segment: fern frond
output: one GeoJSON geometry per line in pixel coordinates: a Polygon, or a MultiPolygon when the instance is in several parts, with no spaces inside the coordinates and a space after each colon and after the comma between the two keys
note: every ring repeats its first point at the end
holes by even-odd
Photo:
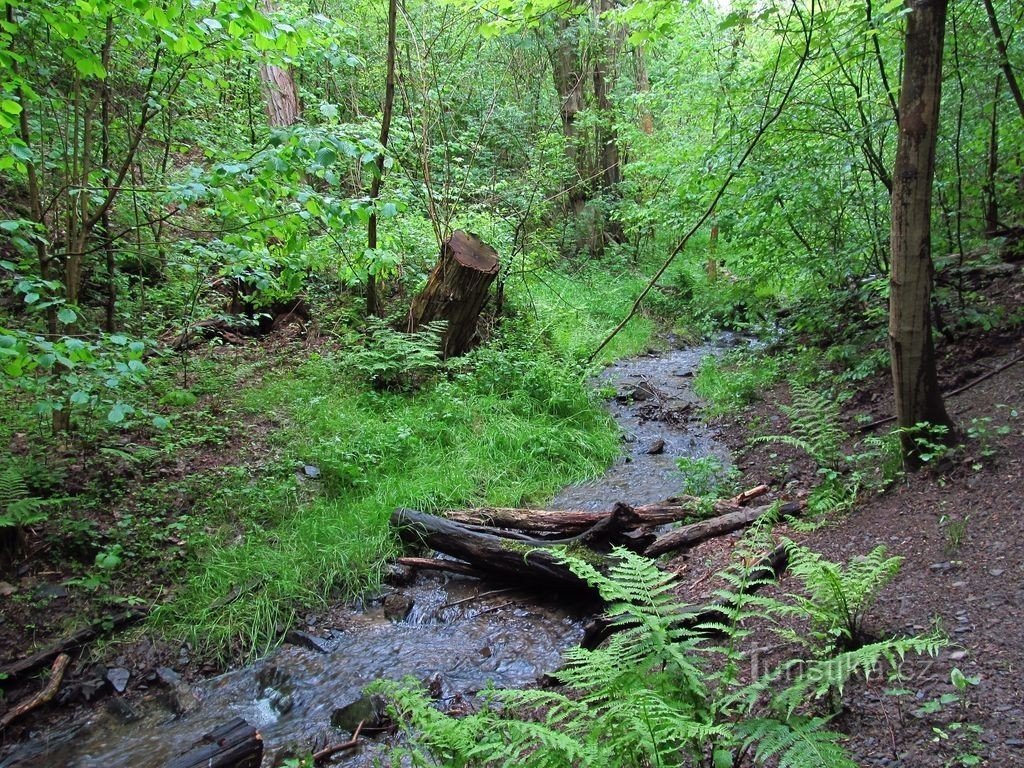
{"type": "Polygon", "coordinates": [[[753,747],[757,764],[765,764],[768,760],[777,759],[778,768],[857,768],[857,764],[850,759],[840,743],[841,735],[826,729],[827,720],[819,717],[793,717],[786,720],[755,719],[742,722],[738,728],[744,738],[744,746],[753,747]]]}
{"type": "Polygon", "coordinates": [[[791,422],[792,434],[756,437],[753,442],[774,442],[790,446],[806,453],[820,466],[838,471],[843,461],[842,446],[848,435],[840,427],[840,406],[835,400],[795,383],[792,387],[792,405],[779,407],[791,422]]]}

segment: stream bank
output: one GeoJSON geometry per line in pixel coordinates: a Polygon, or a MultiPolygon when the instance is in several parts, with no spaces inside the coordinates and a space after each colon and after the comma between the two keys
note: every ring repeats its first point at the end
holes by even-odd
{"type": "MultiPolygon", "coordinates": [[[[237,716],[260,729],[266,746],[265,766],[340,740],[345,708],[360,699],[364,686],[377,679],[411,677],[425,683],[437,698],[452,706],[487,686],[526,687],[560,664],[561,652],[581,640],[585,616],[552,597],[547,603],[523,591],[501,589],[457,576],[418,575],[410,584],[385,590],[356,608],[334,608],[324,616],[310,618],[302,631],[291,633],[289,644],[257,663],[188,687],[166,668],[132,671],[143,680],[128,697],[116,694],[62,726],[38,734],[0,759],[0,768],[61,765],[78,768],[158,767],[209,731],[237,716]]],[[[608,406],[623,432],[624,454],[602,478],[563,490],[548,507],[589,510],[607,509],[617,501],[640,504],[657,502],[679,493],[683,480],[675,460],[711,456],[726,464],[730,456],[711,430],[697,419],[698,401],[691,384],[701,360],[739,342],[734,336],[716,343],[647,354],[611,365],[600,374],[598,384],[615,392],[608,406]]],[[[374,749],[363,748],[338,757],[350,765],[372,765],[374,749]]]]}

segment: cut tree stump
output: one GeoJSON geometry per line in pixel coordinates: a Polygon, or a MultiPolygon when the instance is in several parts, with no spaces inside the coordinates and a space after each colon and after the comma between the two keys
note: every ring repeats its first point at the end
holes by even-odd
{"type": "Polygon", "coordinates": [[[262,737],[256,729],[241,718],[235,718],[205,735],[193,745],[191,749],[165,764],[165,768],[259,768],[262,761],[264,747],[262,737]]]}
{"type": "Polygon", "coordinates": [[[476,336],[477,320],[486,300],[490,285],[498,275],[500,264],[496,251],[472,234],[457,229],[443,245],[438,264],[433,269],[423,290],[414,300],[409,312],[408,331],[413,332],[429,322],[441,320],[447,321],[442,350],[445,359],[463,354],[472,347],[476,336]]]}

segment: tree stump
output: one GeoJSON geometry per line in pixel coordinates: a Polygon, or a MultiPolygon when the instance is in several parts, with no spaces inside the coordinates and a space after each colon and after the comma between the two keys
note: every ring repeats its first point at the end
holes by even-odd
{"type": "Polygon", "coordinates": [[[498,273],[500,265],[496,251],[472,234],[457,229],[443,246],[438,264],[432,271],[425,287],[412,303],[409,314],[408,331],[413,332],[427,323],[438,320],[447,321],[447,328],[444,334],[442,350],[445,359],[463,354],[473,346],[477,328],[477,321],[486,299],[488,290],[498,273]]]}

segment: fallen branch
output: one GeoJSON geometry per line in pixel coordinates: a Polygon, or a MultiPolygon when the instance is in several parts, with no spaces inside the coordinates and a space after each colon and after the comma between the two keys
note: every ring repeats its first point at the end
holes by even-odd
{"type": "MultiPolygon", "coordinates": [[[[452,510],[445,513],[447,519],[467,525],[478,525],[525,531],[540,535],[547,534],[573,535],[584,532],[608,517],[615,511],[560,511],[494,507],[452,510]]],[[[631,507],[636,527],[654,527],[679,521],[696,513],[703,501],[697,497],[676,497],[661,503],[631,507]]],[[[768,485],[759,485],[730,498],[715,502],[714,509],[721,513],[728,512],[769,491],[768,485]]]]}
{"type": "Polygon", "coordinates": [[[329,746],[313,754],[313,758],[314,764],[321,762],[339,752],[354,748],[358,745],[358,741],[365,722],[365,720],[360,721],[352,737],[349,741],[329,746]]]}
{"type": "Polygon", "coordinates": [[[656,539],[643,553],[647,557],[656,557],[665,553],[694,545],[701,542],[733,531],[751,524],[766,514],[776,511],[782,515],[795,514],[805,507],[805,501],[792,501],[780,505],[772,504],[746,509],[737,510],[717,517],[680,527],[656,539]]]}
{"type": "Polygon", "coordinates": [[[235,718],[207,733],[186,752],[166,763],[165,768],[259,768],[262,761],[264,746],[262,738],[257,729],[240,718],[235,718]]]}
{"type": "Polygon", "coordinates": [[[479,570],[465,563],[459,561],[436,558],[408,557],[400,557],[395,561],[401,565],[419,569],[444,571],[478,578],[483,575],[479,570]]]}
{"type": "Polygon", "coordinates": [[[52,700],[56,694],[59,688],[70,660],[70,656],[62,652],[56,659],[52,665],[50,678],[43,690],[38,693],[23,703],[16,706],[0,717],[0,728],[5,728],[15,719],[52,700]]]}
{"type": "Polygon", "coordinates": [[[119,614],[112,619],[96,621],[55,642],[31,656],[8,663],[0,668],[0,678],[12,679],[47,663],[60,654],[75,650],[105,632],[109,632],[147,616],[148,610],[132,609],[119,614]]]}
{"type": "MultiPolygon", "coordinates": [[[[947,398],[956,396],[964,392],[1006,370],[1016,364],[1024,360],[1024,354],[1020,354],[992,370],[985,373],[965,384],[949,392],[943,394],[943,397],[947,398]]],[[[859,427],[858,433],[863,433],[872,431],[878,427],[896,421],[897,416],[894,415],[882,418],[859,427]]]]}

